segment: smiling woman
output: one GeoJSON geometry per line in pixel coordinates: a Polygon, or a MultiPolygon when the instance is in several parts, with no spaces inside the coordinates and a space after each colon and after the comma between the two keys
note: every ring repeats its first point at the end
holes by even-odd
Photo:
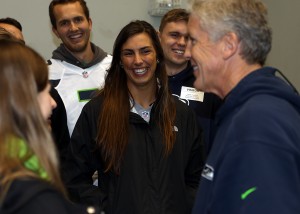
{"type": "MultiPolygon", "coordinates": [[[[140,33],[128,39],[123,45],[122,49],[121,60],[122,64],[127,76],[127,85],[131,93],[139,93],[135,91],[139,91],[148,87],[150,91],[155,92],[156,84],[155,72],[157,64],[156,60],[156,52],[152,44],[151,38],[149,37],[147,33],[140,33]]],[[[145,101],[145,103],[139,103],[144,107],[148,107],[155,99],[155,93],[152,93],[152,97],[149,98],[150,100],[141,99],[141,102],[145,101]]]]}
{"type": "Polygon", "coordinates": [[[194,198],[194,194],[198,184],[203,163],[203,153],[202,134],[195,117],[193,110],[173,97],[169,91],[163,53],[156,30],[147,22],[138,20],[129,23],[121,30],[115,41],[111,66],[108,71],[104,87],[97,96],[85,105],[78,120],[71,138],[71,155],[62,168],[64,180],[69,191],[74,200],[80,203],[93,204],[100,206],[107,214],[114,213],[130,213],[134,214],[147,213],[156,213],[173,214],[190,213],[194,198]],[[92,175],[97,169],[99,177],[99,187],[94,186],[92,182],[92,175]]]}

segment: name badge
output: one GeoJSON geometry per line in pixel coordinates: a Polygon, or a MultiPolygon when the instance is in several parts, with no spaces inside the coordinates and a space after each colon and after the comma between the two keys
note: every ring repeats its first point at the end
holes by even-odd
{"type": "Polygon", "coordinates": [[[197,101],[202,102],[203,102],[204,98],[204,92],[196,90],[195,88],[182,86],[181,91],[180,98],[184,99],[197,101]]]}

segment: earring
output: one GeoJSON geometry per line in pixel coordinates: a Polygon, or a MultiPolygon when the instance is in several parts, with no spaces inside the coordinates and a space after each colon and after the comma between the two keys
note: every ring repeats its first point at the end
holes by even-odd
{"type": "Polygon", "coordinates": [[[120,67],[123,68],[123,64],[120,60],[120,67]]]}
{"type": "Polygon", "coordinates": [[[158,58],[157,61],[158,64],[160,62],[158,58]]]}

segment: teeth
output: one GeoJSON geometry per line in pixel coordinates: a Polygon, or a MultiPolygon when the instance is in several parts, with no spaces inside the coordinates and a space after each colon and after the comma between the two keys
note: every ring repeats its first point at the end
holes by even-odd
{"type": "Polygon", "coordinates": [[[184,51],[178,50],[173,51],[178,54],[184,55],[182,54],[184,54],[184,51]]]}
{"type": "Polygon", "coordinates": [[[145,68],[141,69],[135,69],[134,71],[135,73],[140,75],[145,73],[147,70],[148,69],[145,68]]]}
{"type": "Polygon", "coordinates": [[[79,34],[75,35],[70,36],[71,40],[72,39],[80,38],[82,36],[79,34]]]}

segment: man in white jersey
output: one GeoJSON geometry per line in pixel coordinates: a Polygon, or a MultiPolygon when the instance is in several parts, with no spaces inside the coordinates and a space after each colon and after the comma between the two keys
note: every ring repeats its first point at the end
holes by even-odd
{"type": "Polygon", "coordinates": [[[49,75],[50,81],[53,87],[52,94],[58,105],[51,118],[52,128],[53,135],[59,151],[60,157],[63,161],[70,137],[79,115],[83,107],[90,99],[95,91],[103,85],[106,71],[110,65],[112,57],[105,52],[100,48],[90,42],[90,35],[92,28],[92,21],[89,15],[89,10],[84,0],[52,0],[49,6],[49,14],[54,34],[63,42],[57,49],[53,51],[52,58],[48,60],[49,68],[49,75]]]}

